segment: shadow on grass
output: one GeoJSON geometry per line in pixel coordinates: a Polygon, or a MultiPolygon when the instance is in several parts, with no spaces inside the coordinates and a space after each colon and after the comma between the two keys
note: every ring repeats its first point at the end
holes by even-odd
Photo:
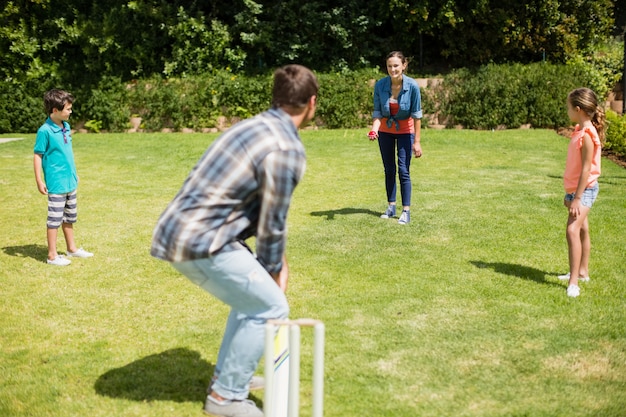
{"type": "Polygon", "coordinates": [[[366,214],[378,217],[383,213],[381,212],[375,212],[371,210],[367,209],[351,208],[344,208],[340,209],[323,211],[317,211],[309,213],[313,216],[320,216],[318,217],[326,216],[328,220],[333,220],[336,214],[337,215],[364,214],[366,214]]]}
{"type": "Polygon", "coordinates": [[[553,276],[558,274],[540,270],[535,268],[516,264],[505,263],[497,262],[493,263],[478,261],[470,261],[474,266],[480,269],[491,269],[500,274],[503,274],[532,281],[543,284],[561,287],[563,286],[558,283],[546,280],[546,276],[553,276]]]}
{"type": "Polygon", "coordinates": [[[44,262],[47,258],[48,253],[48,249],[46,245],[32,244],[26,244],[28,245],[14,246],[10,246],[2,248],[5,253],[10,256],[21,257],[29,257],[34,259],[38,261],[44,262]]]}
{"type": "MultiPolygon", "coordinates": [[[[616,175],[603,175],[597,180],[601,184],[620,185],[626,182],[626,176],[616,175]]],[[[548,175],[549,178],[562,180],[562,176],[548,175]]]]}
{"type": "Polygon", "coordinates": [[[214,370],[214,365],[202,360],[199,353],[185,348],[176,348],[145,357],[122,367],[110,370],[99,377],[94,386],[96,393],[103,396],[139,401],[204,402],[208,385],[214,370]]]}

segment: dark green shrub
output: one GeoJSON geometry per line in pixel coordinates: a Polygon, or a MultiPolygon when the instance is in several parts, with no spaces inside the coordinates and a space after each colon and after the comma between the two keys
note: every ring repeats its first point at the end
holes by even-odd
{"type": "Polygon", "coordinates": [[[491,129],[502,125],[517,127],[525,123],[526,118],[524,105],[525,99],[523,93],[527,91],[524,87],[523,76],[519,76],[523,70],[523,66],[506,66],[488,65],[475,70],[464,69],[456,71],[444,78],[443,88],[445,92],[443,100],[440,104],[442,112],[450,117],[451,121],[455,124],[460,124],[466,127],[481,129],[491,129]]]}
{"type": "Polygon", "coordinates": [[[132,87],[129,95],[131,112],[141,117],[143,126],[147,130],[160,130],[164,128],[179,130],[186,127],[196,129],[217,126],[219,117],[224,116],[228,118],[246,118],[269,108],[271,100],[271,80],[270,76],[247,77],[236,75],[227,71],[220,71],[213,75],[203,75],[167,80],[157,77],[139,81],[132,87]]]}
{"type": "Polygon", "coordinates": [[[0,133],[34,133],[45,121],[47,116],[43,106],[43,96],[46,88],[43,84],[40,86],[41,90],[18,84],[11,82],[4,82],[0,81],[0,133]]]}
{"type": "Polygon", "coordinates": [[[130,115],[131,115],[128,103],[128,91],[119,77],[103,77],[96,88],[80,94],[77,99],[79,105],[80,113],[76,115],[81,119],[85,119],[85,126],[96,133],[100,129],[114,132],[119,132],[128,129],[130,115]],[[85,101],[81,103],[81,97],[85,97],[85,101]]]}
{"type": "Polygon", "coordinates": [[[317,74],[320,85],[317,104],[316,117],[317,122],[327,128],[359,128],[371,125],[371,117],[373,109],[373,82],[383,76],[375,70],[363,70],[361,71],[348,71],[340,73],[317,74]]]}
{"type": "Polygon", "coordinates": [[[460,124],[467,128],[490,129],[501,127],[516,128],[526,123],[538,128],[556,128],[569,125],[565,103],[567,95],[574,88],[585,86],[595,89],[600,88],[594,75],[589,72],[587,65],[557,65],[546,63],[537,63],[528,65],[515,64],[505,65],[487,65],[474,70],[464,69],[457,70],[445,77],[443,86],[444,94],[440,96],[439,110],[450,118],[452,124],[460,124]]]}
{"type": "Polygon", "coordinates": [[[607,110],[606,114],[607,122],[607,129],[605,138],[604,149],[605,149],[621,157],[626,157],[626,116],[620,116],[612,110],[607,110]]]}
{"type": "Polygon", "coordinates": [[[608,93],[620,80],[623,74],[624,62],[624,41],[615,38],[611,38],[599,44],[588,53],[576,56],[567,61],[568,65],[572,65],[577,66],[584,71],[589,79],[589,88],[593,89],[599,97],[606,98],[608,93]]]}
{"type": "Polygon", "coordinates": [[[142,117],[142,124],[148,131],[157,131],[165,128],[178,129],[184,127],[183,122],[183,104],[185,95],[181,93],[181,83],[177,80],[165,80],[161,77],[155,76],[147,79],[138,81],[129,91],[130,105],[131,112],[142,117]]]}
{"type": "Polygon", "coordinates": [[[246,118],[268,109],[271,104],[272,75],[246,76],[238,75],[225,71],[219,71],[211,80],[210,86],[213,93],[212,104],[221,110],[222,114],[227,117],[246,118]]]}

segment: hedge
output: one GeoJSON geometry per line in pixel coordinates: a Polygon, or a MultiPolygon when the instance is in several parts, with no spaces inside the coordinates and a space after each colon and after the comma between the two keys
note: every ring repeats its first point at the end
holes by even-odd
{"type": "Polygon", "coordinates": [[[604,148],[607,151],[614,154],[622,159],[626,159],[626,116],[624,115],[620,116],[612,110],[607,110],[606,114],[608,127],[606,132],[604,148]]]}
{"type": "MultiPolygon", "coordinates": [[[[92,90],[73,92],[76,97],[72,119],[72,127],[84,127],[92,131],[123,131],[130,128],[130,117],[142,117],[141,129],[148,131],[192,129],[198,131],[225,126],[269,108],[271,97],[271,74],[252,76],[237,75],[227,71],[220,71],[210,75],[167,79],[156,77],[125,83],[115,78],[105,78],[92,90]]],[[[556,65],[547,63],[528,64],[488,65],[475,69],[459,69],[445,75],[442,82],[431,84],[421,92],[424,113],[439,116],[423,119],[425,127],[429,120],[445,120],[448,127],[459,125],[474,129],[516,128],[527,124],[537,128],[557,128],[569,125],[565,104],[566,96],[571,89],[581,86],[593,88],[604,99],[609,89],[589,64],[556,65]]],[[[374,69],[318,74],[320,89],[315,124],[324,128],[365,128],[371,124],[373,85],[375,80],[385,75],[374,69]]],[[[0,81],[0,133],[35,132],[44,119],[41,101],[45,85],[38,85],[40,91],[32,87],[23,87],[0,81]]]]}

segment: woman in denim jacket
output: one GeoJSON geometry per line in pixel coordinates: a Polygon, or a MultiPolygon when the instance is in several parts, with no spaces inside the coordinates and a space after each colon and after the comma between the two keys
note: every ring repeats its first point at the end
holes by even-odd
{"type": "Polygon", "coordinates": [[[372,128],[368,135],[371,141],[378,139],[385,175],[385,182],[388,206],[381,218],[393,218],[396,214],[396,168],[398,173],[403,208],[398,223],[404,225],[410,223],[410,210],[412,186],[410,176],[410,162],[412,154],[417,158],[422,157],[422,150],[420,142],[420,132],[422,115],[420,90],[416,81],[404,74],[407,67],[407,61],[402,52],[395,51],[388,54],[386,61],[388,76],[377,81],[374,90],[374,99],[373,122],[372,128]],[[396,165],[396,147],[397,149],[397,168],[396,165]]]}

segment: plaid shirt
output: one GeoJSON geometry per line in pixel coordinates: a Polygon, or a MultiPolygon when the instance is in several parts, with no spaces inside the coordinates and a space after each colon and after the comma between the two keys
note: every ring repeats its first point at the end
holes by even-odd
{"type": "Polygon", "coordinates": [[[289,115],[280,109],[273,108],[252,118],[243,121],[230,128],[211,145],[194,168],[178,193],[162,214],[154,231],[151,253],[155,257],[172,262],[178,262],[209,257],[218,252],[241,248],[241,242],[252,236],[256,236],[256,252],[259,262],[271,273],[278,273],[281,269],[286,240],[286,217],[293,192],[304,173],[306,162],[305,152],[297,130],[289,115]]]}

